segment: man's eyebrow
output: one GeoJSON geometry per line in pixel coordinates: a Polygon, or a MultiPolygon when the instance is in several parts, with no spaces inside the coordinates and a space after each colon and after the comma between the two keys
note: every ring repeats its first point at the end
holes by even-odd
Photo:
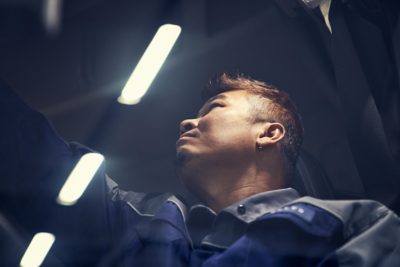
{"type": "Polygon", "coordinates": [[[227,97],[227,96],[222,94],[218,94],[218,95],[212,97],[205,102],[202,107],[199,111],[197,115],[199,118],[200,116],[203,112],[204,108],[208,105],[213,101],[219,99],[226,99],[227,97]]]}

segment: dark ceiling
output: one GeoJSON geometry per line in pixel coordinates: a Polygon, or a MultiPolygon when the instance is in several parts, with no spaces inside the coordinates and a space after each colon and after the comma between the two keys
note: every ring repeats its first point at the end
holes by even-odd
{"type": "MultiPolygon", "coordinates": [[[[367,191],[368,177],[361,179],[363,172],[357,164],[357,154],[349,142],[346,111],[341,97],[338,93],[336,75],[326,40],[331,37],[324,24],[315,21],[312,15],[298,7],[285,10],[274,1],[152,0],[143,1],[121,0],[71,0],[63,2],[61,29],[55,36],[47,34],[41,22],[38,2],[20,0],[17,5],[12,1],[4,1],[0,11],[0,24],[2,36],[0,43],[0,78],[9,84],[26,102],[46,115],[60,135],[68,141],[77,141],[98,150],[106,156],[108,172],[122,187],[138,191],[183,191],[174,174],[174,149],[180,120],[195,115],[200,105],[200,91],[208,78],[223,71],[244,73],[256,79],[267,81],[288,91],[297,104],[303,117],[306,131],[304,149],[311,153],[322,164],[333,187],[338,196],[372,196],[367,191]],[[116,100],[123,86],[158,27],[165,23],[181,24],[182,33],[172,52],[144,98],[138,105],[126,106],[119,104],[116,100]]],[[[383,52],[375,50],[379,45],[372,42],[369,47],[382,57],[383,52]]],[[[373,67],[382,69],[389,64],[387,60],[373,67]]],[[[380,77],[368,77],[373,81],[379,81],[380,77]]],[[[392,72],[395,80],[398,73],[392,72]]],[[[375,28],[370,22],[368,27],[375,28]]]]}

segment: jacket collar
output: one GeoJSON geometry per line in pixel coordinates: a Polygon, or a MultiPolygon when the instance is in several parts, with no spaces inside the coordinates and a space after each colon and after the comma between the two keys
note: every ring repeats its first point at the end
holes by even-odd
{"type": "Polygon", "coordinates": [[[195,245],[206,246],[210,246],[223,249],[227,247],[237,240],[242,235],[243,235],[247,225],[262,215],[272,211],[300,197],[296,190],[291,188],[285,188],[256,194],[235,203],[227,207],[217,214],[207,207],[203,205],[196,205],[191,208],[187,223],[189,230],[195,245]]]}

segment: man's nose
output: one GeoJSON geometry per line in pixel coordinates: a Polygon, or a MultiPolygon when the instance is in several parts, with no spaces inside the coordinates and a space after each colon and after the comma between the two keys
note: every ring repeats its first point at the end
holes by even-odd
{"type": "Polygon", "coordinates": [[[187,120],[183,120],[180,124],[180,135],[193,129],[197,127],[198,120],[196,119],[185,119],[187,120]]]}

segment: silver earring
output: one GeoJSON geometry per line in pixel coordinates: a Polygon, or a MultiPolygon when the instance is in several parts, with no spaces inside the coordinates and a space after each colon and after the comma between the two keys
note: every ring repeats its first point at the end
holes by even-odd
{"type": "Polygon", "coordinates": [[[260,145],[257,145],[257,150],[260,151],[264,148],[260,145]]]}

